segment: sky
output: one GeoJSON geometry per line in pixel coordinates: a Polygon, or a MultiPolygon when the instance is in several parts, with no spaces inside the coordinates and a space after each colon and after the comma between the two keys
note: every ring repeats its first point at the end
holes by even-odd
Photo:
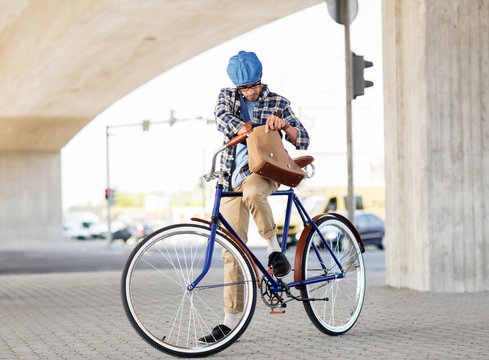
{"type": "MultiPolygon", "coordinates": [[[[222,143],[222,135],[216,130],[213,113],[219,89],[233,85],[225,72],[230,57],[241,50],[254,51],[263,63],[262,82],[268,84],[271,90],[289,98],[295,112],[309,132],[311,145],[306,153],[316,157],[316,177],[310,180],[310,186],[345,183],[347,178],[346,160],[345,80],[344,61],[344,28],[332,20],[324,2],[315,6],[258,28],[211,49],[179,65],[155,78],[118,101],[96,117],[62,149],[62,191],[63,207],[99,205],[103,202],[107,179],[106,126],[110,127],[109,146],[109,167],[111,187],[121,192],[144,193],[161,192],[169,194],[179,190],[191,190],[199,183],[201,175],[209,171],[212,154],[222,143]],[[142,126],[113,127],[117,125],[141,124],[145,120],[152,122],[148,131],[142,132],[142,126]],[[155,123],[169,120],[171,109],[178,121],[173,125],[155,123]],[[177,119],[195,119],[181,122],[177,119]]],[[[374,81],[374,87],[366,89],[366,95],[353,100],[354,183],[369,183],[368,175],[371,167],[383,165],[383,112],[381,18],[381,0],[360,0],[358,14],[351,27],[351,50],[374,62],[373,67],[365,71],[365,78],[374,81]]],[[[303,155],[292,148],[287,147],[291,155],[303,155]]]]}

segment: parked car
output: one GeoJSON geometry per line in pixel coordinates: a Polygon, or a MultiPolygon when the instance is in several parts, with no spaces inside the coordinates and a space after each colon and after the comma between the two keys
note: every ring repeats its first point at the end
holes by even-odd
{"type": "Polygon", "coordinates": [[[131,231],[129,231],[128,227],[124,227],[112,233],[112,240],[116,240],[120,239],[124,241],[125,244],[133,235],[131,231]]]}
{"type": "MultiPolygon", "coordinates": [[[[365,246],[369,245],[373,245],[380,249],[384,249],[385,225],[384,221],[376,215],[362,210],[357,210],[355,213],[355,226],[365,246]]],[[[343,234],[339,233],[340,234],[329,233],[330,237],[325,238],[333,248],[337,247],[341,249],[343,234]]],[[[345,217],[349,217],[347,212],[339,212],[339,214],[345,217]]],[[[320,241],[316,243],[317,247],[322,245],[320,241]]]]}
{"type": "MultiPolygon", "coordinates": [[[[297,240],[298,233],[298,229],[297,231],[298,225],[296,224],[291,224],[293,223],[289,224],[289,230],[287,235],[287,239],[286,248],[293,245],[297,243],[298,239],[297,240]]],[[[277,228],[277,239],[279,243],[280,247],[281,246],[283,238],[283,225],[278,225],[277,228]]]]}
{"type": "Polygon", "coordinates": [[[90,212],[82,211],[77,212],[68,212],[63,215],[63,227],[64,237],[68,239],[72,239],[87,240],[93,238],[91,229],[93,225],[99,223],[98,217],[94,214],[90,212]]]}
{"type": "MultiPolygon", "coordinates": [[[[286,248],[297,243],[299,239],[301,233],[303,229],[303,225],[302,220],[296,209],[294,207],[291,213],[286,248]]],[[[302,204],[311,216],[324,212],[328,212],[324,208],[324,196],[313,196],[302,198],[301,199],[302,204]]],[[[284,217],[277,222],[277,238],[280,245],[283,237],[284,217]]]]}
{"type": "MultiPolygon", "coordinates": [[[[364,211],[357,210],[355,213],[355,226],[365,246],[369,245],[373,245],[380,249],[384,249],[385,227],[385,222],[378,216],[372,213],[364,211]]],[[[341,214],[346,217],[349,215],[345,212],[341,214]]]]}
{"type": "Polygon", "coordinates": [[[107,235],[107,231],[108,227],[107,223],[97,222],[95,223],[90,224],[89,229],[91,237],[91,238],[96,239],[105,239],[107,235]]]}
{"type": "Polygon", "coordinates": [[[114,240],[121,239],[125,242],[131,238],[138,240],[143,238],[152,233],[153,230],[151,226],[141,223],[138,223],[129,225],[123,227],[113,233],[112,238],[114,240]]]}
{"type": "MultiPolygon", "coordinates": [[[[365,244],[373,244],[382,249],[383,247],[383,238],[385,231],[385,226],[382,219],[371,211],[383,214],[384,210],[383,206],[384,202],[382,195],[382,188],[378,187],[357,187],[356,189],[358,194],[356,198],[357,209],[361,208],[365,205],[369,206],[368,210],[357,210],[355,224],[365,244]]],[[[346,196],[342,195],[343,187],[333,187],[327,192],[326,196],[318,195],[309,196],[301,199],[302,204],[311,216],[322,213],[333,211],[347,217],[346,206],[346,196]]],[[[303,229],[302,220],[295,210],[293,210],[290,219],[287,243],[287,247],[297,242],[303,229]]],[[[277,238],[281,244],[283,234],[283,227],[284,219],[282,218],[277,223],[277,238]]]]}
{"type": "Polygon", "coordinates": [[[150,226],[144,223],[138,223],[140,224],[136,224],[137,232],[137,238],[139,239],[143,238],[147,236],[153,232],[153,228],[150,226]]]}

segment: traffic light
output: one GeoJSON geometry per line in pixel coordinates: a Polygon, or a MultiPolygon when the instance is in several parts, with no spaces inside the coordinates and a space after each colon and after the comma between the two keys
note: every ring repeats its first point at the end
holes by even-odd
{"type": "Polygon", "coordinates": [[[356,54],[352,52],[352,94],[354,100],[358,96],[364,95],[364,88],[371,87],[375,84],[373,82],[364,79],[364,69],[368,68],[373,66],[373,63],[364,59],[364,57],[356,54]]]}
{"type": "Polygon", "coordinates": [[[105,199],[109,201],[109,205],[113,205],[115,202],[115,190],[107,188],[105,190],[105,199]]]}

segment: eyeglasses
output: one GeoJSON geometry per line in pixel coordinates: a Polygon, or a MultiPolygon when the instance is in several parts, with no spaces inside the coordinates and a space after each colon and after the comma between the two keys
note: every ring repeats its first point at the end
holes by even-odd
{"type": "Polygon", "coordinates": [[[237,87],[238,90],[242,92],[242,93],[247,92],[253,89],[254,90],[261,86],[261,80],[256,83],[249,85],[245,86],[241,86],[237,87]]]}

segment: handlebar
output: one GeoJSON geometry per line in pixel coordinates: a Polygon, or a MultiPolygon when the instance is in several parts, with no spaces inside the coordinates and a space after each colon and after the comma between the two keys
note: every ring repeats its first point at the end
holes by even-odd
{"type": "Polygon", "coordinates": [[[221,175],[220,173],[216,173],[215,170],[217,155],[223,151],[228,147],[224,146],[216,150],[213,157],[211,170],[208,174],[204,174],[203,177],[207,182],[219,177],[221,175]]]}
{"type": "Polygon", "coordinates": [[[225,145],[226,148],[229,148],[241,142],[246,139],[249,135],[248,132],[247,132],[239,135],[228,141],[225,145]]]}
{"type": "MultiPolygon", "coordinates": [[[[203,175],[204,179],[208,182],[223,175],[221,172],[216,172],[215,170],[217,155],[226,149],[231,147],[245,140],[253,130],[251,121],[247,121],[243,126],[244,127],[240,128],[246,131],[236,136],[227,142],[226,142],[224,146],[216,150],[213,157],[211,170],[210,173],[203,175]]],[[[275,116],[281,117],[282,113],[282,110],[276,110],[275,116]]]]}
{"type": "Polygon", "coordinates": [[[216,172],[215,169],[216,165],[217,155],[226,149],[231,147],[243,141],[248,137],[250,132],[252,131],[252,127],[251,122],[247,122],[244,126],[245,132],[236,136],[227,142],[221,147],[216,150],[213,156],[211,171],[207,174],[203,175],[204,179],[208,182],[221,176],[223,174],[220,172],[216,172]]]}

